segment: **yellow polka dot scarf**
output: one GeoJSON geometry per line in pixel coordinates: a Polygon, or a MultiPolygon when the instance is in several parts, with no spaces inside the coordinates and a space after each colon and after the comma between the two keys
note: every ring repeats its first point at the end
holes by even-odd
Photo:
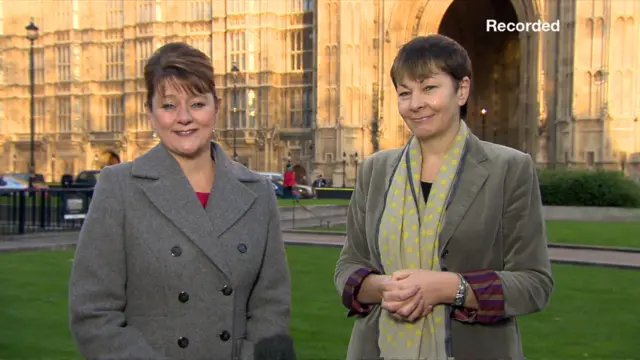
{"type": "MultiPolygon", "coordinates": [[[[440,271],[438,238],[444,219],[446,206],[457,172],[468,134],[468,128],[461,119],[459,131],[452,145],[445,155],[432,187],[427,203],[425,204],[420,184],[421,178],[422,157],[418,140],[412,136],[402,155],[402,160],[393,175],[380,225],[379,244],[381,259],[386,274],[391,274],[396,271],[411,268],[419,268],[440,271]]],[[[418,359],[447,360],[445,340],[445,305],[437,305],[431,314],[412,323],[396,320],[390,313],[383,309],[379,321],[379,345],[382,359],[418,359]]]]}

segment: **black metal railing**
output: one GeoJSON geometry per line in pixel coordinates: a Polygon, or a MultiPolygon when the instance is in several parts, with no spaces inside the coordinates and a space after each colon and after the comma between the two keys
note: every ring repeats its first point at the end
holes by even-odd
{"type": "Polygon", "coordinates": [[[71,230],[77,230],[81,228],[93,194],[93,189],[47,188],[49,189],[15,190],[0,189],[0,235],[14,235],[30,233],[71,230]]]}

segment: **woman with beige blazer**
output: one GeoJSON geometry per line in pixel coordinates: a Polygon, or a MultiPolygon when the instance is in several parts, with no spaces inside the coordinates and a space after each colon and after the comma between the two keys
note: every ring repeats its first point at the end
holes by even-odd
{"type": "Polygon", "coordinates": [[[230,160],[219,145],[210,141],[220,104],[216,92],[211,61],[205,54],[183,43],[170,43],[160,48],[149,60],[145,68],[148,116],[161,143],[133,161],[107,167],[102,170],[77,246],[70,282],[70,313],[71,329],[83,358],[95,360],[175,359],[194,360],[217,359],[253,359],[254,344],[262,339],[288,333],[290,310],[290,279],[281,232],[279,212],[273,188],[267,179],[230,160]]]}
{"type": "Polygon", "coordinates": [[[336,267],[335,283],[345,305],[356,318],[346,359],[418,359],[441,360],[524,359],[516,316],[538,312],[545,307],[554,287],[548,255],[544,221],[536,171],[530,156],[514,149],[482,141],[473,135],[463,120],[470,87],[471,63],[466,51],[455,41],[439,34],[415,38],[401,48],[392,66],[391,75],[398,97],[398,109],[413,135],[404,148],[378,152],[366,159],[360,169],[348,213],[346,241],[336,267]]]}

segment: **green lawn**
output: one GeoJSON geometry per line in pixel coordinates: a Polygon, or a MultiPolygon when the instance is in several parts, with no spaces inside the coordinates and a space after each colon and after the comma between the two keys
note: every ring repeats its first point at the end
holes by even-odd
{"type": "MultiPolygon", "coordinates": [[[[519,319],[527,358],[535,360],[556,359],[560,360],[579,359],[603,360],[624,359],[638,359],[640,347],[637,337],[640,332],[640,322],[634,320],[632,309],[634,299],[640,298],[640,287],[632,285],[640,283],[640,271],[563,265],[553,265],[557,287],[549,306],[544,312],[519,319]]],[[[35,359],[60,360],[78,359],[67,325],[67,283],[72,255],[71,251],[4,253],[0,256],[0,321],[0,360],[35,359]]],[[[287,246],[293,281],[293,314],[291,328],[299,359],[344,359],[352,322],[344,316],[345,311],[333,286],[333,272],[339,249],[321,247],[287,246]]]]}
{"type": "MultiPolygon", "coordinates": [[[[590,222],[568,221],[550,221],[546,221],[549,243],[591,245],[617,247],[640,248],[640,223],[620,222],[590,222]]],[[[329,228],[323,227],[316,227],[306,228],[309,230],[332,231],[346,231],[346,225],[336,225],[329,228]]]]}
{"type": "MultiPolygon", "coordinates": [[[[298,203],[306,206],[321,205],[349,205],[349,199],[301,199],[298,203]]],[[[278,199],[278,204],[281,206],[290,206],[299,205],[292,199],[278,199]]]]}

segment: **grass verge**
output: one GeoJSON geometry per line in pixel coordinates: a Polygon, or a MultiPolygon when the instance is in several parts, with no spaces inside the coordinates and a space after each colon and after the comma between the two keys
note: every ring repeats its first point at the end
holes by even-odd
{"type": "MultiPolygon", "coordinates": [[[[640,283],[640,271],[567,265],[554,265],[554,274],[557,284],[556,290],[548,307],[543,312],[519,318],[527,358],[539,360],[554,359],[589,359],[594,360],[637,359],[640,352],[640,344],[636,338],[640,331],[640,323],[630,318],[629,299],[640,299],[640,287],[627,285],[640,283]]],[[[3,310],[0,316],[0,360],[31,359],[66,360],[79,359],[67,326],[67,284],[73,253],[68,251],[0,253],[0,306],[3,310]]],[[[333,284],[333,272],[339,249],[332,248],[291,245],[287,247],[293,282],[293,310],[291,328],[299,359],[344,359],[353,320],[345,318],[346,311],[342,306],[333,284]]]]}
{"type": "MultiPolygon", "coordinates": [[[[611,247],[640,248],[640,223],[622,222],[592,222],[570,221],[558,221],[550,220],[546,222],[548,238],[550,243],[578,245],[607,246],[611,247]]],[[[305,230],[330,231],[346,231],[346,225],[336,225],[329,228],[325,227],[315,227],[305,228],[305,230]]]]}

